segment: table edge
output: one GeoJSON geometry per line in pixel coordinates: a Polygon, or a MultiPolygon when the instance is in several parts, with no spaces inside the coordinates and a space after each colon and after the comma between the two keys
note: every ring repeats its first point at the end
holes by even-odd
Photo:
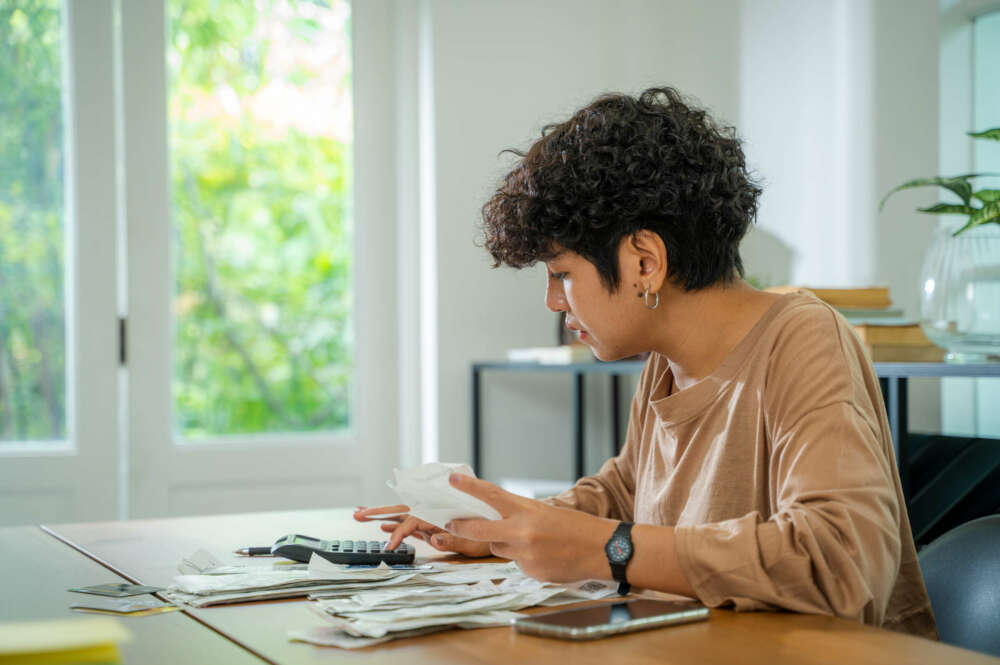
{"type": "MultiPolygon", "coordinates": [[[[141,584],[140,580],[126,573],[105,560],[44,524],[40,523],[36,525],[45,533],[126,580],[132,584],[141,584]]],[[[226,632],[221,630],[194,614],[187,607],[181,607],[180,612],[189,618],[251,654],[269,665],[281,665],[257,651],[226,632]]],[[[158,592],[151,595],[164,602],[172,602],[158,592]]]]}

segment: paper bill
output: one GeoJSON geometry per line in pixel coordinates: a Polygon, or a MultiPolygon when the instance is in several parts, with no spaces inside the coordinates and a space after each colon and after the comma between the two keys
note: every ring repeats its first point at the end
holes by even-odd
{"type": "MultiPolygon", "coordinates": [[[[544,588],[521,593],[514,592],[502,593],[468,599],[464,601],[429,605],[410,605],[396,609],[355,611],[351,612],[337,612],[341,616],[367,622],[393,624],[402,621],[419,618],[469,615],[474,613],[504,610],[516,610],[534,606],[551,597],[560,593],[559,588],[544,588]]],[[[322,607],[332,601],[318,601],[322,607]]]]}
{"type": "Polygon", "coordinates": [[[378,644],[392,639],[422,634],[428,630],[506,625],[519,616],[515,611],[534,606],[563,604],[612,596],[617,593],[614,583],[597,580],[585,580],[569,584],[548,583],[526,576],[514,563],[457,565],[433,562],[428,570],[423,570],[404,581],[361,582],[350,584],[353,589],[341,588],[309,595],[316,601],[310,607],[329,622],[328,626],[290,632],[290,639],[349,649],[378,644]],[[373,584],[385,585],[374,589],[373,584]]]}
{"type": "Polygon", "coordinates": [[[354,649],[372,646],[399,639],[424,635],[452,628],[448,625],[442,625],[395,632],[378,638],[354,636],[335,626],[319,626],[307,629],[289,631],[288,635],[290,640],[303,642],[319,646],[336,647],[347,649],[354,649]]]}
{"type": "Polygon", "coordinates": [[[473,585],[410,586],[385,590],[367,591],[346,597],[326,601],[320,604],[326,611],[339,614],[353,612],[362,612],[374,610],[390,610],[411,607],[422,607],[447,603],[461,603],[472,600],[500,595],[504,592],[490,581],[473,585]]]}
{"type": "Polygon", "coordinates": [[[315,593],[320,595],[329,594],[334,597],[352,594],[352,590],[342,591],[340,583],[330,585],[312,585],[304,587],[293,587],[224,593],[209,595],[198,595],[169,590],[162,593],[166,598],[173,602],[194,607],[205,607],[252,601],[305,597],[315,593]]]}
{"type": "Polygon", "coordinates": [[[174,577],[174,583],[163,593],[173,602],[196,607],[202,607],[248,601],[305,596],[314,593],[328,593],[335,596],[349,595],[358,589],[373,588],[385,584],[402,584],[417,576],[419,572],[433,572],[437,569],[428,563],[411,568],[396,568],[384,565],[377,567],[362,567],[334,564],[319,557],[313,557],[313,566],[277,566],[271,563],[237,566],[232,570],[220,559],[202,549],[184,559],[180,567],[182,571],[205,571],[200,573],[190,573],[174,577]]]}
{"type": "Polygon", "coordinates": [[[337,582],[353,582],[382,580],[408,574],[407,570],[394,569],[383,562],[380,566],[371,568],[350,567],[331,563],[320,557],[313,556],[308,568],[304,570],[248,569],[240,573],[228,574],[216,574],[182,575],[175,577],[171,590],[196,595],[209,595],[228,592],[251,591],[289,587],[305,587],[313,585],[327,585],[337,582]]]}
{"type": "Polygon", "coordinates": [[[439,584],[471,584],[485,580],[500,580],[515,576],[524,576],[515,562],[506,563],[472,564],[431,564],[435,566],[431,571],[424,573],[427,579],[439,584]]]}
{"type": "Polygon", "coordinates": [[[575,602],[583,600],[594,600],[618,596],[616,583],[597,580],[584,580],[577,582],[559,585],[560,593],[540,603],[540,605],[550,606],[575,602]]]}
{"type": "Polygon", "coordinates": [[[387,483],[410,508],[410,514],[443,529],[448,520],[461,518],[500,519],[501,515],[494,509],[484,502],[456,489],[449,484],[448,477],[453,473],[459,473],[475,477],[471,468],[466,464],[442,463],[437,462],[425,464],[405,470],[394,469],[394,480],[387,483]]]}
{"type": "Polygon", "coordinates": [[[510,611],[491,611],[474,614],[439,616],[430,616],[387,622],[348,619],[334,616],[329,616],[330,623],[350,634],[361,637],[381,637],[406,631],[433,626],[443,626],[467,628],[508,625],[521,615],[510,611]]]}
{"type": "Polygon", "coordinates": [[[262,558],[254,559],[242,559],[240,563],[231,562],[227,563],[217,556],[203,549],[200,549],[194,553],[184,558],[178,568],[181,573],[187,575],[219,575],[238,574],[250,572],[257,570],[279,570],[283,571],[298,570],[306,570],[308,566],[293,561],[262,558]]]}
{"type": "Polygon", "coordinates": [[[360,566],[337,564],[329,561],[313,553],[309,562],[308,569],[309,576],[314,579],[353,581],[373,581],[391,578],[417,570],[431,572],[433,568],[430,564],[394,567],[387,564],[383,561],[377,566],[360,566]]]}

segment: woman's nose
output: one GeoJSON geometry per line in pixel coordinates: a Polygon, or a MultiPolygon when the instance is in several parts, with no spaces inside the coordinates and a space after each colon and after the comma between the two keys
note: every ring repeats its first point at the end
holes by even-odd
{"type": "Polygon", "coordinates": [[[567,310],[565,296],[560,284],[553,283],[556,281],[550,279],[547,284],[545,299],[546,306],[550,311],[557,312],[567,310]]]}

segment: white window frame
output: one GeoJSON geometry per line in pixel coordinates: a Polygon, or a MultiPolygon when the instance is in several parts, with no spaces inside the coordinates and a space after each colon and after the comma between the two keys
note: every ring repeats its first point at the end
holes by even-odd
{"type": "Polygon", "coordinates": [[[112,10],[112,0],[96,0],[83,4],[65,0],[63,8],[63,72],[65,283],[67,437],[61,442],[27,442],[0,446],[0,524],[21,524],[36,521],[65,521],[111,519],[120,514],[122,470],[119,466],[117,305],[116,298],[115,157],[112,10]]]}
{"type": "Polygon", "coordinates": [[[409,29],[396,20],[405,2],[373,0],[352,5],[354,108],[354,287],[355,366],[351,427],[345,432],[232,437],[200,443],[177,441],[173,432],[170,309],[173,288],[167,251],[170,215],[167,142],[165,0],[96,0],[83,4],[65,0],[67,256],[67,292],[68,442],[0,448],[0,524],[94,520],[342,505],[393,500],[384,483],[400,456],[398,295],[400,246],[397,240],[397,183],[406,160],[397,155],[397,126],[410,107],[397,96],[397,69],[402,63],[395,40],[409,29]],[[119,364],[119,316],[127,316],[127,366],[119,364]]]}
{"type": "MultiPolygon", "coordinates": [[[[940,56],[939,173],[974,173],[973,138],[964,141],[956,139],[972,129],[974,118],[973,24],[977,17],[1000,11],[1000,0],[959,0],[942,4],[941,23],[940,56]]],[[[942,430],[950,434],[974,436],[997,436],[999,432],[985,431],[982,424],[984,420],[978,408],[980,404],[996,403],[1000,390],[995,379],[951,377],[941,379],[941,396],[942,430]]]]}
{"type": "Polygon", "coordinates": [[[355,394],[349,431],[226,437],[201,441],[183,441],[174,436],[172,408],[172,323],[169,310],[173,289],[168,251],[170,216],[167,140],[167,97],[165,55],[165,1],[159,0],[126,1],[121,4],[124,194],[124,211],[128,232],[128,432],[130,468],[129,490],[130,516],[145,517],[204,512],[255,510],[344,504],[386,496],[385,475],[397,458],[398,386],[396,355],[396,273],[395,134],[388,129],[395,125],[394,77],[384,75],[394,67],[392,4],[382,2],[352,4],[355,129],[354,150],[354,258],[355,394]],[[195,496],[212,503],[198,511],[195,496]]]}

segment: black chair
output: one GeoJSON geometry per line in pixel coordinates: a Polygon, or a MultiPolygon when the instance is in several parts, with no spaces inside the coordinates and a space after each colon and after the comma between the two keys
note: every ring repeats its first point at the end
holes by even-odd
{"type": "Polygon", "coordinates": [[[941,536],[919,552],[919,559],[942,641],[965,648],[1000,656],[1000,515],[993,515],[966,522],[941,536]]]}

